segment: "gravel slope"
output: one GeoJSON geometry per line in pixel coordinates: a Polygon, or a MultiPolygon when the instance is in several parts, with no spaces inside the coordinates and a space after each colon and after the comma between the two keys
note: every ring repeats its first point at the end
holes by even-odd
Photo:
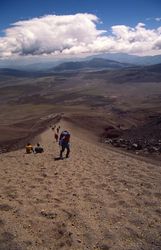
{"type": "Polygon", "coordinates": [[[98,144],[94,143],[95,139],[90,133],[82,129],[78,129],[71,124],[66,122],[60,122],[61,129],[69,129],[72,135],[71,140],[71,155],[69,159],[55,161],[53,158],[59,156],[59,148],[54,139],[53,131],[50,129],[43,133],[39,139],[45,148],[45,152],[40,155],[26,155],[24,150],[20,150],[0,155],[0,250],[13,250],[28,249],[49,250],[66,249],[77,250],[96,249],[105,250],[109,249],[114,250],[138,250],[142,249],[149,250],[157,250],[161,249],[161,167],[144,162],[137,159],[114,152],[102,147],[98,144]]]}

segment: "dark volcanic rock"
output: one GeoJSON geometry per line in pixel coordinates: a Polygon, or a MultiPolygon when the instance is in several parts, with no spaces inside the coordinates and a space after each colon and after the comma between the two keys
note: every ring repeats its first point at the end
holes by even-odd
{"type": "Polygon", "coordinates": [[[143,126],[135,127],[130,127],[132,128],[125,131],[118,130],[112,127],[107,127],[104,134],[105,136],[105,143],[111,144],[115,147],[126,148],[124,149],[130,150],[136,152],[141,152],[144,154],[160,154],[161,152],[161,116],[155,115],[153,116],[149,116],[148,120],[143,126]],[[111,134],[117,135],[114,137],[110,137],[111,134]]]}

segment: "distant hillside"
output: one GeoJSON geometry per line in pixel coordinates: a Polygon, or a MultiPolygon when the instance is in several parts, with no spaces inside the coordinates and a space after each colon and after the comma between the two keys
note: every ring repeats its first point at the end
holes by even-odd
{"type": "Polygon", "coordinates": [[[99,58],[93,58],[93,59],[88,61],[84,61],[68,62],[62,63],[54,68],[53,70],[56,72],[70,71],[79,70],[96,70],[107,69],[111,70],[114,69],[118,69],[127,67],[131,66],[130,64],[117,62],[117,61],[110,60],[99,58]]]}
{"type": "Polygon", "coordinates": [[[161,63],[153,65],[151,65],[146,67],[146,69],[150,71],[151,72],[155,72],[161,74],[161,63]]]}
{"type": "Polygon", "coordinates": [[[49,76],[60,75],[65,77],[70,75],[71,77],[80,72],[85,73],[87,78],[90,77],[90,78],[103,79],[109,80],[115,83],[134,82],[161,82],[161,64],[152,65],[144,66],[132,66],[131,64],[121,63],[115,61],[96,58],[98,59],[93,59],[89,61],[75,62],[69,62],[63,63],[53,69],[41,71],[25,71],[6,68],[0,69],[0,75],[1,79],[8,77],[29,77],[33,78],[49,76]]]}
{"type": "Polygon", "coordinates": [[[39,77],[47,75],[50,75],[50,73],[48,73],[45,71],[30,71],[20,70],[8,68],[0,68],[0,74],[1,78],[3,76],[8,76],[23,77],[39,77]]]}
{"type": "Polygon", "coordinates": [[[117,61],[123,63],[128,63],[138,65],[150,65],[157,64],[161,63],[161,55],[149,56],[140,56],[132,55],[124,53],[103,53],[105,54],[100,54],[87,57],[86,60],[90,60],[94,58],[101,58],[111,60],[117,61]]]}
{"type": "Polygon", "coordinates": [[[0,75],[14,76],[19,77],[28,77],[32,75],[33,75],[33,73],[25,71],[13,69],[7,68],[1,68],[0,71],[0,75]]]}
{"type": "Polygon", "coordinates": [[[143,66],[139,66],[126,68],[118,69],[114,71],[103,70],[101,71],[90,72],[86,74],[86,78],[93,79],[102,79],[107,80],[114,83],[131,83],[150,82],[161,82],[161,64],[155,64],[157,65],[143,66]]]}

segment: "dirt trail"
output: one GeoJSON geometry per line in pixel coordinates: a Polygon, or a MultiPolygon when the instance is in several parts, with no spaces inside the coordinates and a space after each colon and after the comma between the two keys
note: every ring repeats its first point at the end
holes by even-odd
{"type": "Polygon", "coordinates": [[[161,168],[157,166],[123,155],[105,149],[94,143],[95,139],[91,134],[68,123],[62,122],[60,125],[62,129],[69,129],[72,135],[71,142],[71,155],[69,159],[54,161],[54,157],[59,156],[59,148],[56,142],[54,142],[54,135],[51,129],[43,133],[40,139],[45,149],[44,153],[40,155],[28,155],[24,154],[24,150],[20,150],[0,155],[0,250],[21,250],[28,249],[49,250],[66,249],[77,250],[96,249],[105,250],[109,249],[114,250],[161,250],[161,168]]]}

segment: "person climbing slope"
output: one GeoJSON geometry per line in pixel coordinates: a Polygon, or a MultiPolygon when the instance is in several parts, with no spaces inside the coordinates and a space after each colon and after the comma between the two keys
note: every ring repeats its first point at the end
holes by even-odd
{"type": "Polygon", "coordinates": [[[60,158],[63,158],[63,152],[66,150],[64,149],[68,150],[66,152],[66,158],[68,158],[70,153],[70,142],[69,144],[70,140],[70,133],[66,130],[65,130],[61,132],[59,139],[59,144],[61,147],[60,154],[60,158]]]}

